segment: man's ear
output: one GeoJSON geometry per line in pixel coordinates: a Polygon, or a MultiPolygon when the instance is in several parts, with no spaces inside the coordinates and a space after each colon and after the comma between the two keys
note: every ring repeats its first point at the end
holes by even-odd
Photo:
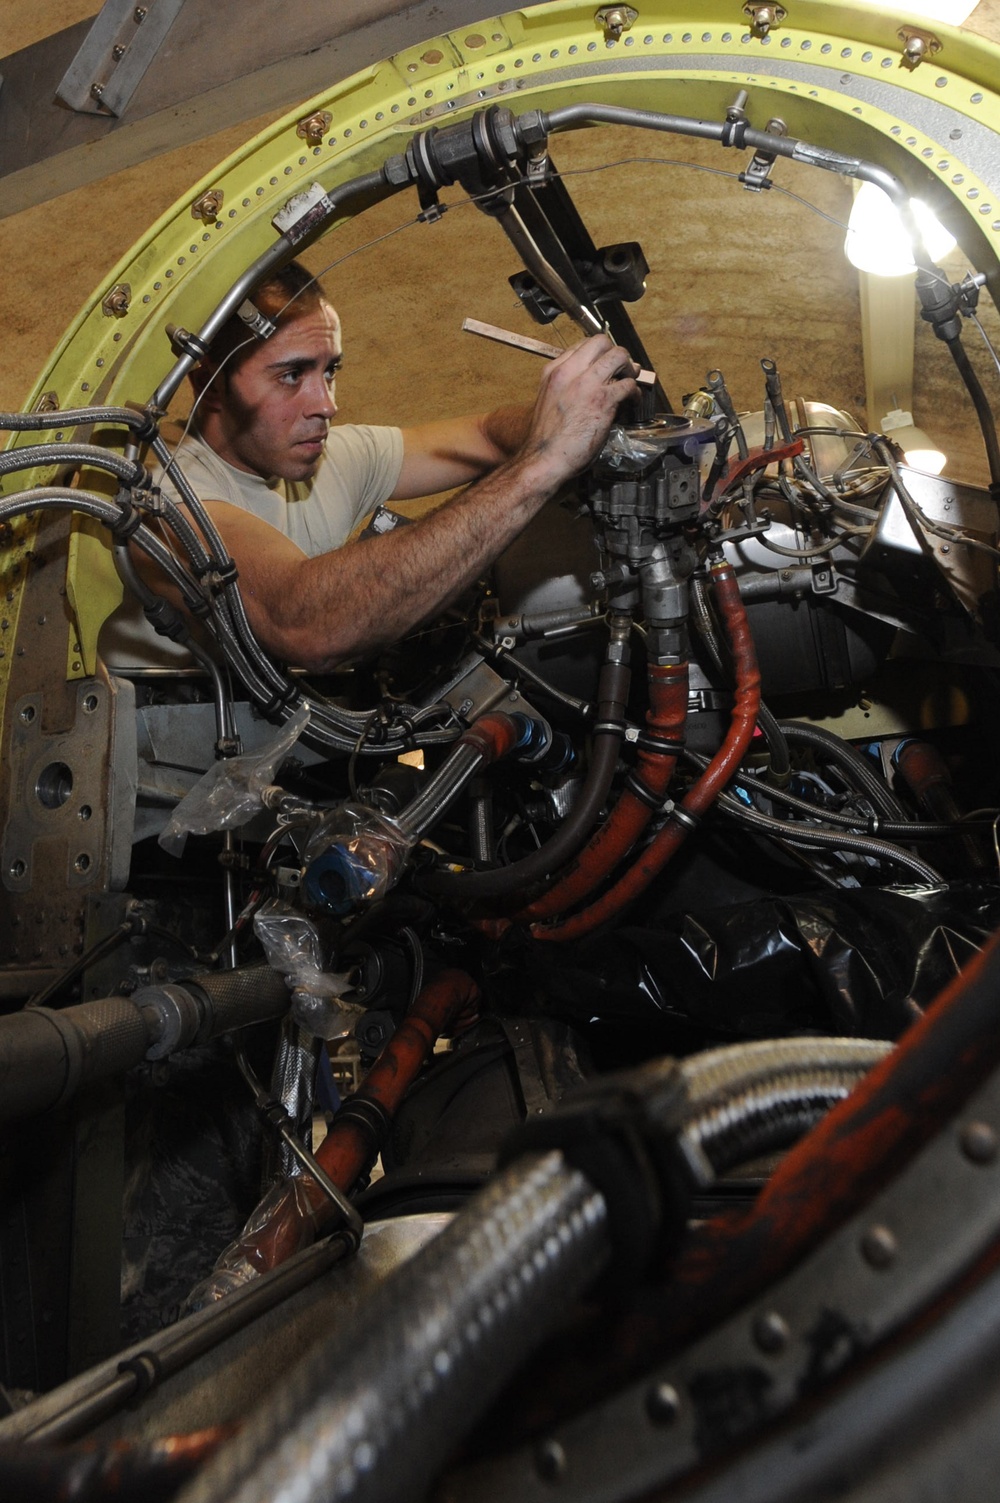
{"type": "Polygon", "coordinates": [[[220,374],[218,366],[206,359],[190,371],[188,378],[197,400],[202,411],[218,411],[221,405],[221,387],[225,377],[220,374]]]}

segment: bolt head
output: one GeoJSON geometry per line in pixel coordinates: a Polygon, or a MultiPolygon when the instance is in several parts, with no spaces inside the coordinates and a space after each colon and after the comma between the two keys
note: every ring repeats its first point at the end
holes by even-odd
{"type": "Polygon", "coordinates": [[[550,1439],[541,1443],[536,1450],[535,1463],[538,1474],[544,1481],[555,1482],[560,1480],[566,1471],[567,1459],[564,1449],[558,1441],[550,1439]]]}
{"type": "Polygon", "coordinates": [[[787,1322],[778,1311],[766,1311],[758,1314],[753,1323],[753,1337],[756,1345],[763,1352],[770,1355],[778,1354],[786,1348],[791,1338],[791,1333],[787,1322]]]}
{"type": "Polygon", "coordinates": [[[965,1124],[961,1130],[960,1139],[961,1150],[968,1160],[977,1165],[990,1165],[996,1160],[1000,1146],[997,1132],[990,1124],[980,1121],[974,1121],[965,1124]]]}
{"type": "Polygon", "coordinates": [[[646,1409],[650,1420],[657,1425],[669,1425],[675,1421],[680,1411],[680,1398],[675,1387],[668,1382],[659,1382],[652,1385],[646,1394],[646,1409]]]}
{"type": "Polygon", "coordinates": [[[880,1270],[888,1268],[895,1260],[898,1250],[898,1245],[895,1236],[889,1228],[879,1223],[869,1228],[864,1234],[861,1241],[861,1252],[866,1262],[873,1268],[880,1270]]]}

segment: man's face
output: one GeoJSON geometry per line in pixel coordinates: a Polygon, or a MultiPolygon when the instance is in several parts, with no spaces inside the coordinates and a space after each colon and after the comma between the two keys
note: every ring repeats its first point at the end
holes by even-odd
{"type": "Polygon", "coordinates": [[[339,320],[332,306],[322,301],[312,309],[279,325],[278,330],[227,376],[225,369],[212,383],[213,397],[202,423],[205,437],[220,456],[237,468],[269,479],[276,476],[293,482],[311,479],[320,461],[331,421],[337,411],[334,395],[335,374],[341,362],[342,347],[339,320]]]}

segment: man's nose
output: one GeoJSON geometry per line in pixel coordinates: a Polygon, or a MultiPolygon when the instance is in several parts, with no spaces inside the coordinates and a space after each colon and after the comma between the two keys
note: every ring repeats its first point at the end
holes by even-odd
{"type": "Polygon", "coordinates": [[[321,416],[328,420],[332,420],[338,410],[335,398],[335,391],[332,383],[328,383],[324,377],[320,376],[310,382],[307,389],[308,411],[307,416],[321,416]]]}

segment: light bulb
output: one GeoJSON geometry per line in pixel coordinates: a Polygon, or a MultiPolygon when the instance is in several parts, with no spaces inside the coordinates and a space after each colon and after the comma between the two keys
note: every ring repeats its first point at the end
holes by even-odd
{"type": "MultiPolygon", "coordinates": [[[[874,184],[865,182],[859,187],[850,216],[845,243],[845,253],[854,266],[873,275],[899,277],[916,271],[911,241],[898,211],[886,193],[874,184]]],[[[911,206],[930,258],[937,262],[954,248],[956,242],[925,203],[911,198],[911,206]]]]}
{"type": "Polygon", "coordinates": [[[896,408],[882,419],[881,428],[903,451],[907,463],[914,469],[936,475],[941,473],[946,462],[946,455],[935,447],[925,432],[913,423],[912,413],[896,408]]]}

